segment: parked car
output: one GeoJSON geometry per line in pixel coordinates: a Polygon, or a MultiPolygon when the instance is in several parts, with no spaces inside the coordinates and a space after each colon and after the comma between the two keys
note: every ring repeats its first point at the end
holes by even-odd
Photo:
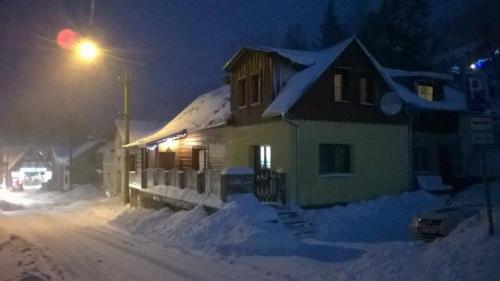
{"type": "Polygon", "coordinates": [[[483,205],[472,205],[470,206],[450,206],[433,211],[416,215],[413,219],[410,225],[410,230],[415,238],[430,242],[439,237],[443,237],[447,235],[462,221],[474,215],[479,214],[479,210],[483,205]]]}
{"type": "Polygon", "coordinates": [[[23,185],[21,181],[18,179],[14,179],[16,180],[13,180],[12,186],[10,188],[11,191],[23,191],[24,189],[23,190],[23,185]]]}
{"type": "MultiPolygon", "coordinates": [[[[446,207],[432,211],[415,215],[410,224],[410,230],[415,238],[430,242],[438,237],[442,237],[447,235],[462,221],[479,213],[481,208],[485,207],[484,188],[482,185],[475,185],[466,188],[462,191],[450,197],[446,207]]],[[[500,202],[500,182],[491,183],[491,202],[494,209],[500,202]]]]}

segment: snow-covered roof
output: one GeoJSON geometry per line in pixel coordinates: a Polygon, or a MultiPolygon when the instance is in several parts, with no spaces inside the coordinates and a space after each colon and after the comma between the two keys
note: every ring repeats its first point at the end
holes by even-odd
{"type": "Polygon", "coordinates": [[[295,63],[306,66],[313,65],[316,61],[316,52],[297,50],[280,48],[264,46],[246,46],[241,48],[235,55],[228,60],[224,66],[224,70],[227,70],[233,66],[245,53],[249,51],[251,52],[255,51],[267,53],[275,54],[281,57],[290,61],[290,62],[295,63]]]}
{"type": "Polygon", "coordinates": [[[141,146],[156,142],[182,133],[187,133],[199,130],[218,126],[226,124],[227,121],[231,114],[230,103],[230,85],[225,85],[198,97],[173,119],[162,128],[154,133],[135,141],[123,147],[128,147],[141,146]]]}
{"type": "Polygon", "coordinates": [[[98,153],[104,153],[110,151],[114,148],[113,142],[112,141],[108,141],[97,150],[98,153]]]}
{"type": "Polygon", "coordinates": [[[453,80],[453,79],[452,75],[441,73],[426,71],[409,71],[400,69],[388,68],[384,68],[384,71],[391,77],[426,77],[444,80],[453,80]]]}
{"type": "Polygon", "coordinates": [[[308,52],[312,62],[310,66],[292,76],[280,92],[274,101],[267,107],[262,116],[265,117],[270,117],[280,115],[286,113],[320,76],[337,58],[343,51],[355,38],[350,38],[345,40],[330,48],[317,52],[308,52]]]}
{"type": "Polygon", "coordinates": [[[4,152],[8,166],[8,170],[11,170],[16,163],[32,148],[31,144],[27,145],[20,145],[8,146],[4,147],[4,152]]]}
{"type": "MultiPolygon", "coordinates": [[[[129,120],[129,133],[130,143],[152,133],[159,129],[164,124],[159,121],[151,121],[129,120]]],[[[125,121],[122,119],[115,119],[115,125],[117,128],[121,138],[123,141],[125,134],[125,121]]]]}
{"type": "Polygon", "coordinates": [[[270,117],[285,114],[328,68],[352,42],[356,42],[367,56],[371,62],[391,89],[399,95],[404,102],[426,109],[455,111],[465,109],[465,98],[464,94],[457,90],[447,86],[444,87],[444,99],[441,101],[428,101],[413,93],[402,85],[394,81],[393,77],[429,77],[444,80],[452,80],[452,76],[446,74],[424,71],[409,71],[397,69],[384,68],[357,38],[352,37],[341,42],[330,48],[316,52],[306,52],[310,55],[302,55],[309,59],[307,67],[292,76],[278,94],[276,98],[266,109],[261,117],[270,117]]]}
{"type": "Polygon", "coordinates": [[[443,100],[439,101],[429,101],[417,95],[417,93],[413,92],[403,85],[396,82],[394,82],[395,91],[399,94],[400,98],[406,103],[423,109],[433,110],[456,111],[466,110],[465,95],[461,92],[451,87],[447,86],[443,86],[443,100]]]}
{"type": "Polygon", "coordinates": [[[59,163],[65,163],[68,161],[69,157],[69,150],[67,146],[59,145],[55,145],[51,147],[52,153],[54,160],[55,161],[59,163]]]}
{"type": "Polygon", "coordinates": [[[82,154],[95,147],[96,146],[101,146],[105,143],[103,140],[99,139],[94,139],[96,140],[91,140],[84,143],[72,150],[72,159],[74,159],[82,154]]]}

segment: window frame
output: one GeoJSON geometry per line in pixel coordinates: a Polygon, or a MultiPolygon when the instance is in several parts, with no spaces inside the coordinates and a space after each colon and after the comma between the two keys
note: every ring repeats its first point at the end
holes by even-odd
{"type": "Polygon", "coordinates": [[[351,98],[350,91],[350,73],[349,69],[339,68],[338,68],[333,71],[333,85],[334,89],[333,90],[334,102],[339,103],[349,103],[351,98]],[[341,78],[341,84],[339,88],[337,85],[337,77],[340,76],[341,78]],[[340,98],[337,93],[338,89],[341,89],[340,98]]]}
{"type": "Polygon", "coordinates": [[[368,75],[361,75],[358,80],[359,94],[359,98],[360,104],[372,106],[375,105],[376,100],[376,96],[374,82],[373,78],[368,75]],[[366,94],[364,95],[363,96],[362,85],[362,81],[365,81],[365,86],[366,94]],[[372,100],[371,102],[370,100],[370,96],[372,100]]]}
{"type": "Polygon", "coordinates": [[[248,82],[247,76],[242,76],[238,78],[238,108],[246,108],[248,105],[248,82]],[[241,83],[243,82],[244,84],[243,88],[244,90],[244,99],[242,99],[243,94],[241,90],[242,90],[241,83]],[[243,104],[242,102],[243,100],[243,104]]]}
{"type": "Polygon", "coordinates": [[[262,101],[262,71],[258,71],[251,73],[249,77],[250,95],[250,106],[254,106],[259,105],[262,101]],[[253,101],[254,96],[254,92],[253,83],[253,78],[257,76],[257,101],[253,101]]]}
{"type": "Polygon", "coordinates": [[[137,173],[137,155],[133,154],[129,154],[128,157],[128,169],[129,173],[133,173],[133,174],[137,173]]]}
{"type": "Polygon", "coordinates": [[[348,144],[340,143],[318,143],[318,173],[320,177],[337,176],[352,176],[353,172],[352,145],[348,144]],[[322,157],[327,157],[324,155],[325,151],[321,148],[326,148],[326,146],[330,146],[330,150],[334,154],[330,156],[331,160],[335,161],[335,149],[339,148],[343,148],[346,153],[343,157],[342,162],[343,162],[342,166],[346,166],[339,169],[338,170],[335,164],[330,164],[332,170],[327,170],[323,167],[325,159],[322,157]]]}

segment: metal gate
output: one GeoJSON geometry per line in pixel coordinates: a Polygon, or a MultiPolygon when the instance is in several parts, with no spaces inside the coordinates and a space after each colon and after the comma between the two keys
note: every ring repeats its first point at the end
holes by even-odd
{"type": "Polygon", "coordinates": [[[277,173],[269,169],[258,169],[255,174],[255,194],[258,199],[263,202],[274,202],[285,203],[285,197],[286,199],[285,190],[285,173],[277,173]]]}

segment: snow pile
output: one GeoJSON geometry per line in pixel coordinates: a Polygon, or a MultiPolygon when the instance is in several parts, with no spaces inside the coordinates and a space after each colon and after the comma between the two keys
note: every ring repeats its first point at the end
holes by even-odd
{"type": "Polygon", "coordinates": [[[174,213],[168,210],[154,211],[150,210],[133,210],[127,211],[110,222],[113,225],[125,229],[131,233],[144,236],[151,240],[158,241],[165,245],[186,248],[208,254],[218,254],[226,256],[253,255],[265,255],[290,254],[298,250],[299,242],[293,235],[280,224],[268,222],[277,219],[276,213],[272,207],[262,205],[253,195],[244,194],[231,197],[227,203],[218,211],[210,215],[206,211],[202,205],[188,211],[181,211],[174,213]]]}
{"type": "MultiPolygon", "coordinates": [[[[448,236],[429,244],[422,242],[405,243],[401,242],[383,243],[377,245],[360,258],[346,263],[337,269],[336,273],[343,271],[340,275],[345,277],[338,280],[416,280],[434,280],[438,281],[457,280],[497,280],[500,275],[500,268],[497,264],[500,260],[500,236],[498,232],[491,237],[487,232],[486,215],[482,213],[463,222],[448,236]]],[[[500,218],[500,210],[497,209],[494,214],[496,223],[500,218]]]]}
{"type": "Polygon", "coordinates": [[[434,196],[422,191],[407,193],[395,196],[385,196],[373,200],[350,204],[346,206],[338,206],[326,209],[319,209],[306,211],[306,216],[318,227],[319,240],[353,242],[370,242],[393,241],[403,241],[412,239],[407,225],[415,214],[444,206],[447,198],[434,196]]]}

